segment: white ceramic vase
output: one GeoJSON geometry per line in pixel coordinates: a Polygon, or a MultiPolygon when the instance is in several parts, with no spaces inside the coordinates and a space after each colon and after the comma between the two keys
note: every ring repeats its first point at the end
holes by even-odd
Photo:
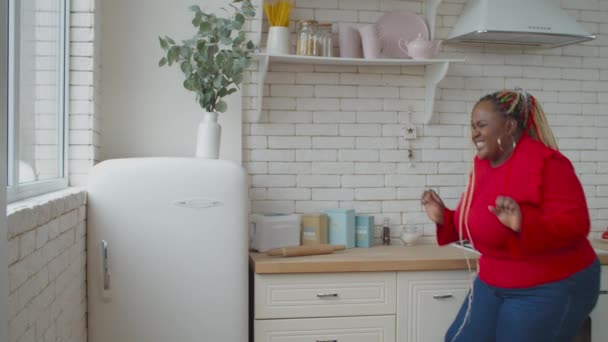
{"type": "Polygon", "coordinates": [[[198,131],[196,153],[196,157],[207,159],[218,159],[221,139],[221,126],[217,123],[218,113],[214,112],[207,112],[198,126],[198,131]]]}
{"type": "Polygon", "coordinates": [[[290,33],[288,27],[277,26],[273,26],[269,28],[267,44],[267,51],[269,54],[280,55],[285,55],[289,54],[289,37],[290,33]]]}

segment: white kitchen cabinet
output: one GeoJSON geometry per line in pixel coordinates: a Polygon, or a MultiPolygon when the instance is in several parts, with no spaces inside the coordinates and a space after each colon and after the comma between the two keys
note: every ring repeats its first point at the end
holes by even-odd
{"type": "Polygon", "coordinates": [[[602,266],[600,293],[598,301],[594,310],[591,314],[591,338],[592,342],[601,342],[608,341],[608,325],[606,324],[608,317],[608,266],[602,266]]]}
{"type": "Polygon", "coordinates": [[[324,318],[294,319],[262,320],[256,320],[254,328],[256,342],[395,342],[395,315],[387,315],[385,316],[370,316],[348,317],[324,318]]]}
{"type": "Polygon", "coordinates": [[[409,272],[369,272],[290,274],[254,274],[254,342],[347,342],[422,341],[426,342],[441,341],[464,299],[471,283],[472,275],[466,271],[415,271],[409,272]]]}
{"type": "Polygon", "coordinates": [[[428,342],[443,341],[445,333],[455,317],[467,294],[472,280],[472,274],[467,271],[425,271],[423,272],[399,272],[397,278],[397,340],[401,342],[428,342]]]}
{"type": "MultiPolygon", "coordinates": [[[[392,65],[403,66],[425,66],[424,78],[425,94],[425,122],[428,123],[432,120],[433,115],[437,84],[446,76],[450,63],[455,62],[463,62],[463,59],[433,59],[423,60],[401,59],[375,59],[353,58],[325,57],[290,55],[271,55],[264,53],[260,53],[255,56],[259,63],[259,77],[257,78],[258,86],[256,115],[252,120],[259,121],[261,117],[264,92],[264,87],[269,65],[274,62],[279,63],[304,64],[343,65],[368,66],[388,66],[392,65]]],[[[437,9],[442,0],[425,0],[425,15],[427,23],[429,27],[430,37],[434,38],[434,33],[437,9]]],[[[257,7],[256,16],[253,21],[253,25],[257,46],[263,46],[262,38],[263,10],[263,0],[258,0],[255,2],[257,7]]]]}

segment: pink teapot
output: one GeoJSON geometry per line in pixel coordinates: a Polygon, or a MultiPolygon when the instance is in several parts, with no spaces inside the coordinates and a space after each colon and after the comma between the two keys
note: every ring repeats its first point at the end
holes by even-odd
{"type": "Polygon", "coordinates": [[[429,59],[438,53],[440,48],[442,44],[442,40],[425,40],[420,33],[414,40],[409,42],[403,38],[398,41],[398,46],[403,52],[409,56],[414,59],[429,59]]]}

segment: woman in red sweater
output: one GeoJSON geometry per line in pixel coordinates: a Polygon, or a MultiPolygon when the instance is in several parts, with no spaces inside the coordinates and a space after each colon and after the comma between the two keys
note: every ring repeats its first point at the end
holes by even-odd
{"type": "Polygon", "coordinates": [[[446,335],[446,341],[571,342],[596,303],[599,292],[599,262],[587,238],[590,228],[590,220],[583,190],[570,161],[559,152],[542,108],[535,98],[523,91],[504,91],[488,94],[479,100],[472,111],[471,134],[477,152],[467,188],[456,210],[447,209],[438,195],[432,190],[425,191],[421,201],[429,218],[437,224],[437,239],[440,246],[467,238],[481,254],[478,264],[478,273],[467,299],[446,335]]]}

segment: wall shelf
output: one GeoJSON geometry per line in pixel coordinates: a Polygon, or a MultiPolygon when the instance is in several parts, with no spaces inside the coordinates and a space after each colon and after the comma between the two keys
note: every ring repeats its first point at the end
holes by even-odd
{"type": "MultiPolygon", "coordinates": [[[[425,123],[429,123],[432,119],[437,85],[445,76],[451,62],[464,62],[464,59],[437,59],[423,60],[401,59],[370,59],[356,58],[322,57],[291,55],[272,55],[265,53],[260,53],[253,56],[259,63],[258,94],[258,98],[256,112],[254,119],[256,122],[260,120],[262,111],[263,93],[268,68],[271,63],[281,63],[329,65],[374,66],[425,66],[425,123]]],[[[437,10],[443,0],[425,0],[424,15],[428,25],[431,39],[435,36],[435,26],[437,10]]],[[[253,3],[257,5],[256,16],[253,21],[254,31],[254,40],[257,41],[257,46],[262,46],[263,6],[264,0],[255,0],[253,3]]]]}
{"type": "Polygon", "coordinates": [[[340,65],[363,66],[425,66],[426,70],[425,75],[425,123],[429,123],[432,119],[437,85],[446,75],[450,63],[455,62],[462,62],[465,60],[459,59],[434,59],[424,60],[402,59],[373,59],[353,58],[323,57],[292,55],[272,55],[264,53],[255,54],[255,58],[259,63],[258,96],[255,121],[259,121],[261,117],[264,92],[264,87],[269,65],[274,62],[275,63],[309,64],[318,65],[340,65]]]}

